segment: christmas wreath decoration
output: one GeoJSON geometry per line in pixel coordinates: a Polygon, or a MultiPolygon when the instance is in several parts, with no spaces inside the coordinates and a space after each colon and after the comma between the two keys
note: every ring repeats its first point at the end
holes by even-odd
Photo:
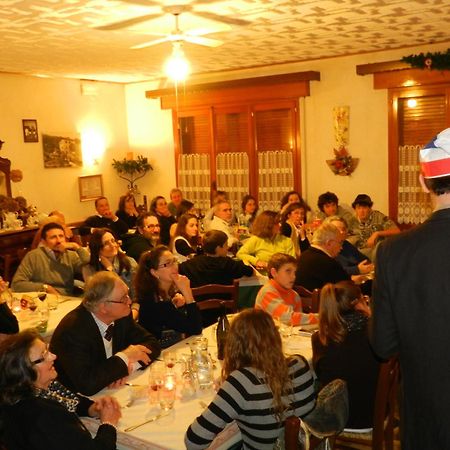
{"type": "Polygon", "coordinates": [[[445,52],[437,52],[433,53],[429,52],[406,56],[401,59],[401,61],[408,63],[415,68],[427,68],[431,70],[450,70],[450,48],[445,52]]]}

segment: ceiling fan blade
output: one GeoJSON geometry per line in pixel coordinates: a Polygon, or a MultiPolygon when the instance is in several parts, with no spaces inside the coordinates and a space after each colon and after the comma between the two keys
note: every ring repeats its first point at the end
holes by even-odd
{"type": "Polygon", "coordinates": [[[191,43],[205,46],[210,47],[217,47],[223,44],[224,42],[219,40],[208,38],[197,36],[193,36],[185,35],[183,39],[185,41],[191,43]]]}
{"type": "Polygon", "coordinates": [[[156,18],[161,17],[161,14],[149,14],[141,16],[109,24],[98,26],[93,28],[100,30],[115,30],[127,27],[134,25],[156,18]]]}
{"type": "Polygon", "coordinates": [[[214,13],[202,11],[190,11],[190,13],[198,16],[206,18],[212,20],[225,23],[231,25],[236,25],[241,26],[250,25],[251,23],[252,22],[242,19],[235,18],[224,16],[222,16],[214,13]]]}
{"type": "Polygon", "coordinates": [[[170,36],[166,36],[166,37],[159,39],[154,40],[145,42],[141,44],[137,44],[137,45],[131,47],[131,49],[140,49],[156,45],[166,42],[170,42],[171,41],[170,36]]]}

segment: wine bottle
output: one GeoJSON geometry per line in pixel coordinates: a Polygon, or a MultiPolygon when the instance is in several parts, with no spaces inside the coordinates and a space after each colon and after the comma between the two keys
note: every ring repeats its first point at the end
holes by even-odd
{"type": "Polygon", "coordinates": [[[216,333],[217,349],[217,356],[219,360],[223,360],[224,356],[224,351],[228,332],[229,328],[229,323],[226,314],[226,308],[224,303],[222,301],[221,306],[221,312],[218,320],[218,324],[216,333]]]}

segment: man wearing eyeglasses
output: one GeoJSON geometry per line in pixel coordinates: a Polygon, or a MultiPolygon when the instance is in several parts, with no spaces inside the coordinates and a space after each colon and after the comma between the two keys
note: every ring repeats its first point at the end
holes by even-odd
{"type": "Polygon", "coordinates": [[[88,395],[93,395],[105,387],[114,388],[123,385],[130,374],[139,369],[148,365],[159,356],[161,350],[155,337],[135,322],[130,314],[131,302],[126,284],[114,273],[103,271],[96,274],[88,281],[82,303],[63,318],[55,330],[50,345],[50,351],[59,356],[55,363],[59,380],[70,389],[88,395]]]}
{"type": "Polygon", "coordinates": [[[214,215],[213,219],[209,224],[208,230],[217,230],[222,231],[227,234],[228,240],[228,246],[231,247],[239,242],[234,234],[234,230],[231,224],[233,217],[233,210],[230,203],[227,201],[221,201],[216,204],[214,211],[214,215]]]}
{"type": "Polygon", "coordinates": [[[131,257],[138,261],[142,253],[152,249],[160,243],[160,225],[158,219],[154,214],[148,213],[144,213],[137,218],[136,222],[137,228],[136,233],[128,237],[124,238],[122,246],[123,250],[131,257]]]}

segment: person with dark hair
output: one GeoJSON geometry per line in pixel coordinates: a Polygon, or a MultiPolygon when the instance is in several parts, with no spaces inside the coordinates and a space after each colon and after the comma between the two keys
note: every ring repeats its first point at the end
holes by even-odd
{"type": "Polygon", "coordinates": [[[349,222],[349,236],[348,240],[370,259],[374,260],[377,244],[382,240],[387,237],[400,233],[400,230],[394,221],[379,211],[372,209],[373,203],[370,197],[366,194],[358,194],[352,204],[355,214],[349,222]]]}
{"type": "Polygon", "coordinates": [[[140,304],[139,323],[158,338],[162,349],[182,340],[182,333],[193,334],[200,334],[202,330],[201,316],[192,294],[189,278],[179,274],[177,260],[167,247],[161,245],[145,253],[141,256],[137,273],[135,279],[135,286],[136,298],[140,304]]]}
{"type": "Polygon", "coordinates": [[[115,214],[114,214],[110,208],[109,203],[106,197],[98,197],[95,201],[95,206],[97,214],[91,216],[86,219],[82,227],[80,227],[80,235],[90,235],[97,228],[106,228],[111,229],[116,239],[119,239],[122,235],[127,233],[128,229],[128,225],[115,214]]]}
{"type": "Polygon", "coordinates": [[[119,200],[118,210],[116,212],[116,216],[125,223],[128,225],[128,229],[132,229],[136,227],[136,221],[139,214],[136,203],[134,195],[130,193],[121,196],[119,200]]]}
{"type": "MultiPolygon", "coordinates": [[[[134,298],[133,287],[133,279],[137,268],[137,264],[135,260],[124,253],[120,248],[119,244],[109,230],[105,228],[101,228],[94,231],[89,242],[90,258],[89,263],[82,267],[83,281],[88,282],[91,277],[96,273],[100,271],[108,271],[115,272],[125,283],[129,289],[131,298],[134,298]]],[[[132,306],[138,310],[138,304],[132,306]]]]}
{"type": "Polygon", "coordinates": [[[299,203],[303,205],[306,212],[307,213],[311,211],[311,208],[307,203],[302,197],[298,191],[292,190],[283,195],[280,202],[280,213],[282,214],[287,206],[291,203],[299,203]]]}
{"type": "Polygon", "coordinates": [[[242,197],[241,208],[241,212],[238,216],[238,222],[240,227],[245,227],[250,230],[258,212],[258,206],[256,198],[249,194],[242,197]]]}
{"type": "Polygon", "coordinates": [[[447,356],[450,339],[450,304],[448,300],[450,289],[450,127],[431,140],[419,153],[421,172],[419,179],[424,191],[430,194],[434,212],[424,223],[406,232],[382,242],[378,248],[373,295],[373,311],[372,344],[376,353],[384,359],[399,354],[402,383],[401,413],[402,421],[402,450],[450,449],[450,426],[448,412],[450,401],[450,360],[447,356]]]}
{"type": "Polygon", "coordinates": [[[157,196],[152,199],[150,206],[150,210],[158,219],[160,226],[160,240],[161,244],[165,245],[169,245],[170,241],[170,229],[172,224],[176,223],[176,219],[170,212],[167,206],[167,202],[163,196],[157,196]]]}
{"type": "Polygon", "coordinates": [[[280,226],[278,213],[274,211],[263,211],[255,220],[253,226],[253,235],[248,239],[244,243],[236,255],[236,257],[254,266],[258,269],[266,269],[270,257],[275,253],[285,253],[295,257],[295,252],[292,240],[280,234],[280,226]]]}
{"type": "Polygon", "coordinates": [[[50,345],[50,350],[59,356],[56,365],[59,380],[69,388],[87,395],[92,395],[106,387],[113,388],[121,386],[125,383],[129,375],[139,369],[148,365],[160,355],[160,348],[155,337],[135,322],[130,314],[131,302],[126,284],[113,272],[103,271],[95,274],[88,281],[82,303],[63,318],[54,331],[50,345]]]}
{"type": "Polygon", "coordinates": [[[224,232],[217,230],[210,230],[204,235],[203,242],[203,249],[204,253],[182,263],[179,267],[179,273],[188,277],[191,283],[191,287],[197,287],[209,284],[213,284],[232,285],[234,280],[246,276],[252,276],[254,272],[252,268],[241,261],[237,261],[228,256],[228,240],[227,236],[224,232]]]}
{"type": "Polygon", "coordinates": [[[281,337],[270,315],[261,310],[247,309],[242,312],[233,320],[227,337],[222,372],[222,385],[209,406],[189,427],[185,436],[185,445],[188,450],[208,448],[215,436],[231,422],[235,421],[240,429],[243,441],[243,447],[261,450],[273,449],[277,439],[284,430],[283,424],[286,417],[293,414],[302,418],[314,409],[315,400],[313,376],[304,357],[296,354],[286,359],[283,353],[281,337]]]}
{"type": "Polygon", "coordinates": [[[339,201],[337,195],[334,193],[328,191],[318,196],[318,204],[319,211],[315,212],[315,217],[323,221],[328,217],[334,216],[338,216],[343,218],[347,223],[351,220],[353,216],[352,211],[339,205],[339,201]]]}
{"type": "Polygon", "coordinates": [[[261,288],[256,298],[255,305],[255,309],[262,309],[268,313],[275,319],[283,323],[294,326],[308,324],[313,324],[317,323],[317,319],[314,314],[306,314],[302,312],[302,304],[300,296],[293,288],[295,281],[297,264],[297,260],[293,256],[281,253],[275,253],[270,259],[267,267],[269,279],[268,283],[261,288]]]}
{"type": "Polygon", "coordinates": [[[160,242],[160,225],[157,216],[152,213],[144,213],[137,217],[136,224],[137,228],[135,233],[132,234],[123,239],[122,248],[128,255],[136,261],[139,261],[141,254],[157,246],[160,242]]]}
{"type": "Polygon", "coordinates": [[[306,219],[306,211],[304,205],[300,203],[289,203],[286,207],[281,215],[281,234],[291,239],[292,240],[296,256],[297,258],[305,250],[311,246],[306,235],[306,229],[305,225],[306,219]]]}
{"type": "Polygon", "coordinates": [[[116,448],[116,427],[121,415],[119,403],[112,397],[100,397],[94,401],[74,393],[56,381],[57,372],[53,366],[57,356],[51,352],[35,330],[27,330],[15,335],[11,336],[0,344],[0,442],[10,450],[20,449],[35,450],[77,450],[81,449],[92,450],[112,450],[116,448]],[[94,439],[77,416],[98,417],[101,422],[94,439]]]}
{"type": "Polygon", "coordinates": [[[360,288],[350,281],[342,281],[334,285],[328,282],[321,290],[319,316],[319,331],[312,335],[313,365],[321,387],[338,378],[346,381],[349,395],[349,416],[346,428],[364,431],[373,427],[373,415],[379,367],[379,362],[370,346],[368,336],[368,322],[370,311],[366,297],[362,295],[360,288]]]}
{"type": "Polygon", "coordinates": [[[41,233],[42,241],[44,245],[28,252],[21,262],[12,280],[12,290],[19,292],[44,291],[53,294],[74,295],[74,280],[76,275],[81,275],[81,267],[89,261],[89,252],[84,248],[74,242],[67,242],[64,233],[64,227],[58,223],[52,222],[43,226],[41,233]]]}
{"type": "Polygon", "coordinates": [[[177,259],[179,263],[183,262],[194,256],[201,247],[201,238],[199,234],[198,221],[197,217],[192,214],[183,214],[178,220],[174,237],[171,247],[174,255],[177,259]]]}

